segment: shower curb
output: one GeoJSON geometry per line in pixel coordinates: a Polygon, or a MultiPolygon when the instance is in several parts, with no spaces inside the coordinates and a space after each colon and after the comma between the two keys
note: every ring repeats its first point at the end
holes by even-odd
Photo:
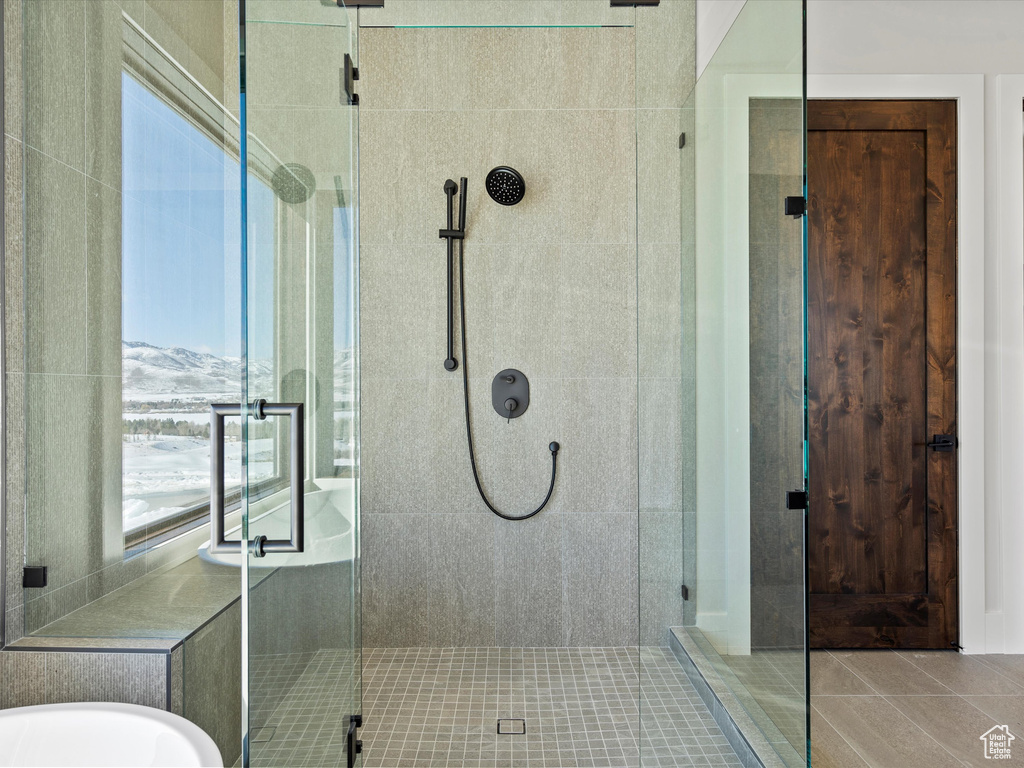
{"type": "Polygon", "coordinates": [[[669,633],[669,645],[673,654],[745,768],[787,768],[786,764],[725,684],[684,628],[670,628],[669,633]]]}

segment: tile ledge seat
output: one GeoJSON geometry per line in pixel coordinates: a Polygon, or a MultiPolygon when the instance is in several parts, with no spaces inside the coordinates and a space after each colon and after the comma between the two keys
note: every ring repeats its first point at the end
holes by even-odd
{"type": "Polygon", "coordinates": [[[171,652],[240,599],[240,581],[238,568],[214,565],[193,557],[178,566],[145,575],[8,645],[6,650],[63,651],[126,651],[171,652]]]}

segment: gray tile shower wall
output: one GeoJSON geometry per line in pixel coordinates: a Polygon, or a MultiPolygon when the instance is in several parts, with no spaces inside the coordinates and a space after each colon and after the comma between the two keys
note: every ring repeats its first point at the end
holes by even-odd
{"type": "Polygon", "coordinates": [[[692,202],[688,193],[693,184],[693,145],[679,147],[680,134],[688,130],[687,98],[695,82],[695,3],[679,0],[660,4],[655,15],[636,8],[637,176],[637,307],[638,343],[637,436],[639,447],[639,524],[637,533],[639,552],[640,643],[665,645],[667,626],[692,621],[694,603],[681,600],[680,585],[694,585],[695,548],[692,407],[692,367],[687,367],[686,351],[693,349],[692,296],[692,267],[687,271],[689,245],[693,240],[692,202]]]}
{"type": "Polygon", "coordinates": [[[23,170],[22,79],[22,4],[7,2],[3,4],[4,128],[4,321],[5,327],[4,374],[7,394],[3,415],[3,426],[8,459],[4,468],[5,511],[0,517],[5,529],[0,532],[0,553],[5,571],[5,591],[0,597],[0,611],[4,611],[4,637],[0,637],[0,644],[17,639],[23,631],[24,617],[23,591],[21,585],[22,554],[24,550],[24,517],[21,513],[25,479],[24,390],[23,218],[22,214],[23,170]]]}
{"type": "MultiPolygon", "coordinates": [[[[679,300],[680,185],[677,151],[681,105],[693,81],[693,1],[669,0],[657,8],[638,10],[636,27],[405,29],[363,27],[360,31],[360,165],[363,634],[365,646],[590,646],[664,642],[666,626],[681,622],[682,521],[679,300]],[[550,477],[549,441],[560,441],[558,480],[548,508],[529,521],[507,522],[492,516],[477,496],[466,448],[461,372],[445,372],[445,243],[436,237],[445,217],[444,180],[468,176],[465,278],[467,335],[473,431],[481,480],[494,504],[514,515],[530,511],[542,500],[550,477]],[[490,378],[507,367],[522,369],[532,384],[529,411],[509,424],[490,407],[490,378]],[[484,192],[483,177],[498,164],[514,166],[526,179],[527,197],[515,207],[499,206],[484,192]]],[[[456,313],[456,358],[462,360],[456,313]]]]}
{"type": "MultiPolygon", "coordinates": [[[[635,234],[633,29],[518,29],[400,30],[363,28],[360,45],[362,302],[361,306],[364,564],[364,642],[369,645],[481,646],[508,643],[497,635],[527,634],[508,619],[531,612],[537,637],[522,642],[563,645],[577,642],[566,605],[573,602],[581,616],[607,611],[627,617],[635,614],[625,598],[635,577],[624,557],[615,562],[586,538],[566,533],[568,516],[587,516],[569,530],[587,532],[607,516],[636,532],[635,389],[635,234]],[[465,281],[470,385],[478,463],[484,486],[499,507],[520,515],[542,500],[550,475],[549,441],[562,442],[558,481],[549,508],[527,523],[502,522],[488,512],[476,495],[467,454],[460,374],[443,370],[445,327],[445,248],[435,232],[445,221],[443,181],[469,176],[465,281]],[[505,367],[520,368],[531,380],[531,407],[509,425],[490,408],[490,378],[505,367]],[[500,207],[486,196],[482,180],[492,167],[506,163],[525,176],[528,196],[516,207],[500,207]],[[613,597],[589,586],[579,568],[588,559],[622,589],[613,597]],[[588,97],[588,72],[574,63],[603,59],[605,64],[591,72],[596,100],[588,97]],[[534,547],[515,546],[526,535],[534,547]],[[597,109],[576,108],[589,99],[597,109]]],[[[604,644],[633,644],[637,630],[626,621],[604,644]]]]}
{"type": "Polygon", "coordinates": [[[174,678],[175,660],[172,656],[171,701],[173,710],[175,687],[180,684],[183,716],[202,727],[216,742],[226,765],[233,763],[240,753],[242,716],[241,709],[241,698],[234,693],[242,688],[241,629],[242,619],[240,602],[238,601],[182,644],[180,682],[174,678]]]}
{"type": "Polygon", "coordinates": [[[6,402],[5,412],[7,516],[3,557],[7,574],[5,641],[10,642],[166,563],[158,557],[125,561],[121,525],[121,163],[121,80],[124,69],[124,14],[132,18],[224,104],[237,104],[234,32],[237,7],[231,0],[180,2],[176,0],[36,0],[4,3],[5,229],[4,297],[6,402]],[[26,597],[21,585],[20,569],[24,559],[49,566],[49,586],[26,597]]]}
{"type": "Polygon", "coordinates": [[[163,709],[168,708],[168,657],[166,653],[83,653],[16,651],[0,651],[0,678],[5,682],[0,688],[0,709],[40,704],[88,701],[105,701],[137,704],[163,709]]]}
{"type": "MultiPolygon", "coordinates": [[[[497,643],[567,644],[580,634],[570,615],[588,615],[609,599],[585,584],[585,569],[605,556],[614,610],[635,616],[638,566],[645,642],[660,642],[681,611],[678,589],[685,453],[668,449],[685,429],[678,342],[679,264],[680,171],[675,159],[680,108],[693,82],[694,0],[664,0],[657,9],[613,9],[602,21],[636,17],[632,29],[361,30],[361,94],[364,509],[367,644],[424,644],[435,638],[494,634],[497,643]],[[550,439],[562,441],[561,477],[548,510],[528,524],[492,520],[477,499],[467,461],[459,376],[443,372],[443,246],[434,233],[444,215],[440,182],[463,173],[471,177],[466,277],[475,427],[485,485],[499,503],[520,511],[537,503],[547,488],[550,439]],[[505,425],[489,408],[489,377],[508,364],[530,375],[535,398],[526,417],[505,425]],[[618,549],[589,549],[574,515],[632,519],[633,563],[618,549]],[[529,197],[515,209],[500,208],[484,195],[482,175],[502,161],[526,174],[529,197]],[[467,617],[482,604],[480,583],[438,598],[425,588],[423,574],[462,579],[488,570],[493,599],[481,619],[467,617]],[[407,527],[410,564],[376,548],[400,534],[407,527]],[[471,556],[452,533],[480,547],[471,556]],[[467,620],[457,631],[439,624],[467,620]]],[[[7,641],[36,628],[160,565],[112,557],[103,516],[118,512],[121,436],[102,419],[64,411],[92,441],[48,453],[37,444],[39,433],[60,423],[47,413],[61,394],[88,398],[90,412],[115,409],[120,315],[110,288],[119,268],[120,122],[107,117],[118,112],[121,36],[110,28],[123,12],[138,21],[230,107],[234,108],[233,4],[168,0],[69,0],[75,7],[52,24],[36,16],[24,22],[70,37],[69,47],[50,43],[24,57],[56,74],[33,85],[30,114],[22,112],[22,3],[5,2],[5,75],[7,408],[7,641]],[[65,186],[48,233],[22,220],[23,159],[65,186]],[[26,608],[20,581],[27,510],[32,555],[59,564],[50,587],[26,608]],[[43,479],[69,465],[89,467],[80,489],[51,489],[43,479]],[[48,57],[71,50],[83,66],[51,66],[48,57]],[[55,500],[61,518],[46,522],[39,512],[55,500]],[[77,294],[69,289],[76,275],[87,279],[90,290],[77,294]],[[23,123],[39,140],[23,142],[23,123]],[[34,249],[23,257],[22,232],[34,249]]],[[[561,2],[560,22],[585,22],[594,2],[561,2]]],[[[605,643],[635,642],[636,621],[628,628],[596,627],[605,643]]],[[[27,199],[46,203],[55,188],[34,183],[27,199]]],[[[31,14],[56,14],[64,3],[40,3],[31,14]]]]}
{"type": "Polygon", "coordinates": [[[801,228],[782,212],[784,197],[799,191],[803,180],[780,169],[801,168],[802,136],[793,126],[800,126],[800,103],[789,99],[755,99],[750,104],[750,233],[759,233],[750,244],[750,306],[751,532],[751,643],[756,649],[803,647],[803,586],[802,557],[781,557],[770,553],[799,553],[803,539],[803,512],[783,509],[786,492],[800,487],[803,471],[802,438],[803,354],[802,327],[779,308],[798,303],[802,288],[802,265],[799,258],[782,258],[780,254],[800,255],[801,228]]]}

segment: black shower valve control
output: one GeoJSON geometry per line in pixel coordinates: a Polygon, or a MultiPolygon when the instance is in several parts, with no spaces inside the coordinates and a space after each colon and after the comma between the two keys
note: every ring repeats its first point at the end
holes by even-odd
{"type": "Polygon", "coordinates": [[[508,421],[521,416],[527,411],[530,403],[530,390],[528,378],[521,372],[515,369],[506,369],[499,372],[492,381],[492,406],[497,414],[508,421]]]}

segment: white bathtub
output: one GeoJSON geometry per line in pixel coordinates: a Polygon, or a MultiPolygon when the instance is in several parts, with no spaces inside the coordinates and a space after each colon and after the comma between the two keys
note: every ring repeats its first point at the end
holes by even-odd
{"type": "Polygon", "coordinates": [[[214,740],[199,727],[181,717],[165,711],[137,705],[106,703],[72,703],[34,706],[0,710],[0,766],[69,768],[141,766],[223,767],[222,759],[214,740]]]}
{"type": "MultiPolygon", "coordinates": [[[[269,568],[311,566],[352,560],[354,552],[354,494],[349,480],[346,485],[310,492],[305,495],[305,552],[292,554],[269,554],[262,558],[250,558],[251,567],[269,568]]],[[[250,524],[250,534],[264,535],[271,539],[288,539],[290,535],[290,504],[285,503],[257,517],[250,524]]],[[[241,565],[241,553],[213,554],[209,552],[209,540],[198,548],[199,557],[208,562],[236,567],[241,565]]],[[[239,539],[240,526],[225,533],[228,539],[239,539]]]]}

